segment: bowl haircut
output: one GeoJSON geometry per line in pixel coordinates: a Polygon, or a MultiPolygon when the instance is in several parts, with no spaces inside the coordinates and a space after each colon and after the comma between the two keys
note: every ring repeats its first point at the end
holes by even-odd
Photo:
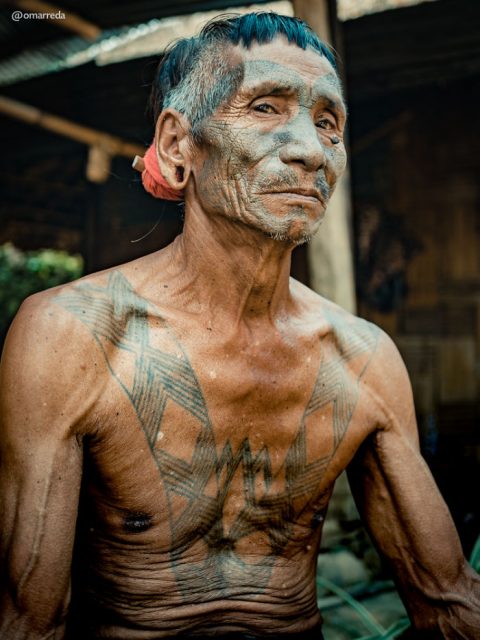
{"type": "Polygon", "coordinates": [[[335,70],[336,62],[332,52],[307,24],[298,18],[280,15],[273,12],[255,12],[243,15],[227,14],[217,17],[205,25],[197,36],[177,40],[168,47],[156,71],[150,98],[150,107],[155,123],[163,109],[170,107],[183,114],[190,123],[192,140],[198,144],[201,140],[201,124],[222,104],[235,94],[243,79],[243,65],[232,66],[229,62],[228,48],[239,44],[248,49],[253,43],[264,44],[268,43],[278,36],[282,36],[292,43],[305,50],[309,47],[327,59],[335,70]]]}

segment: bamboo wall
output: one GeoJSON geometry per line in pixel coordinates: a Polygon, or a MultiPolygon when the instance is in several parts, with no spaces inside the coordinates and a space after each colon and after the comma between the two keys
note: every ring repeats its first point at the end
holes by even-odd
{"type": "Polygon", "coordinates": [[[405,360],[412,381],[421,430],[423,450],[467,539],[479,527],[476,491],[480,458],[480,437],[478,426],[480,395],[480,186],[480,124],[476,114],[480,88],[480,78],[473,78],[445,85],[389,95],[380,102],[375,97],[352,106],[352,138],[358,149],[352,160],[353,165],[359,299],[359,313],[381,326],[393,337],[405,360]],[[382,134],[376,137],[370,134],[376,129],[382,134]],[[371,294],[375,284],[378,296],[371,294]]]}

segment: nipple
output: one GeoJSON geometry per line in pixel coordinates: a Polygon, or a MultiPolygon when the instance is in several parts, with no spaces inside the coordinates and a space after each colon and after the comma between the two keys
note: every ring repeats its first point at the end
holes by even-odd
{"type": "Polygon", "coordinates": [[[140,533],[149,529],[152,525],[152,519],[149,515],[142,513],[132,513],[125,517],[123,525],[124,529],[128,532],[133,533],[140,533]]]}

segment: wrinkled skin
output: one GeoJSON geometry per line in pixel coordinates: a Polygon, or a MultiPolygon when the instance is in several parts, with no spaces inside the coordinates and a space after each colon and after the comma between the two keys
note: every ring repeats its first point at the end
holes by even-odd
{"type": "Polygon", "coordinates": [[[224,215],[259,229],[277,239],[287,239],[296,243],[307,241],[317,230],[322,220],[329,197],[345,167],[346,155],[342,139],[345,120],[345,109],[337,77],[328,62],[312,52],[294,51],[290,55],[297,70],[285,66],[285,54],[281,56],[282,65],[273,60],[257,59],[257,46],[245,54],[243,84],[233,99],[221,106],[214,118],[208,120],[202,130],[203,148],[199,154],[202,164],[195,182],[199,203],[208,214],[224,215]],[[307,195],[286,193],[295,189],[307,190],[307,195]],[[338,144],[331,143],[334,137],[340,140],[338,144]]]}
{"type": "Polygon", "coordinates": [[[324,518],[336,477],[347,467],[360,510],[378,548],[391,565],[414,625],[439,637],[474,639],[480,626],[478,577],[468,568],[447,509],[420,454],[408,376],[394,345],[380,330],[337,307],[289,278],[291,250],[315,233],[346,159],[342,139],[345,111],[335,74],[325,59],[276,38],[271,44],[231,50],[232,65],[245,64],[242,85],[204,124],[199,148],[181,134],[180,119],[170,112],[159,129],[158,150],[170,181],[181,166],[186,192],[185,232],[166,249],[119,267],[37,295],[24,302],[9,335],[1,366],[1,549],[4,577],[0,636],[9,640],[63,638],[159,639],[187,633],[202,637],[235,631],[269,637],[310,630],[321,622],[315,595],[315,566],[324,518]]]}

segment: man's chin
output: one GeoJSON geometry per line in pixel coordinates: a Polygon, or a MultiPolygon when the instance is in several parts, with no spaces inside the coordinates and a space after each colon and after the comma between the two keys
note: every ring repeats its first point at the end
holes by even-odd
{"type": "Polygon", "coordinates": [[[289,234],[271,232],[267,233],[268,237],[278,242],[287,243],[297,246],[307,243],[310,241],[314,234],[315,233],[305,233],[301,235],[297,236],[297,235],[293,236],[289,234]]]}
{"type": "Polygon", "coordinates": [[[289,243],[298,246],[309,242],[318,230],[323,220],[323,214],[319,219],[312,221],[304,217],[300,217],[286,221],[282,221],[282,224],[268,225],[271,228],[264,228],[263,231],[271,238],[277,241],[289,243]]]}

